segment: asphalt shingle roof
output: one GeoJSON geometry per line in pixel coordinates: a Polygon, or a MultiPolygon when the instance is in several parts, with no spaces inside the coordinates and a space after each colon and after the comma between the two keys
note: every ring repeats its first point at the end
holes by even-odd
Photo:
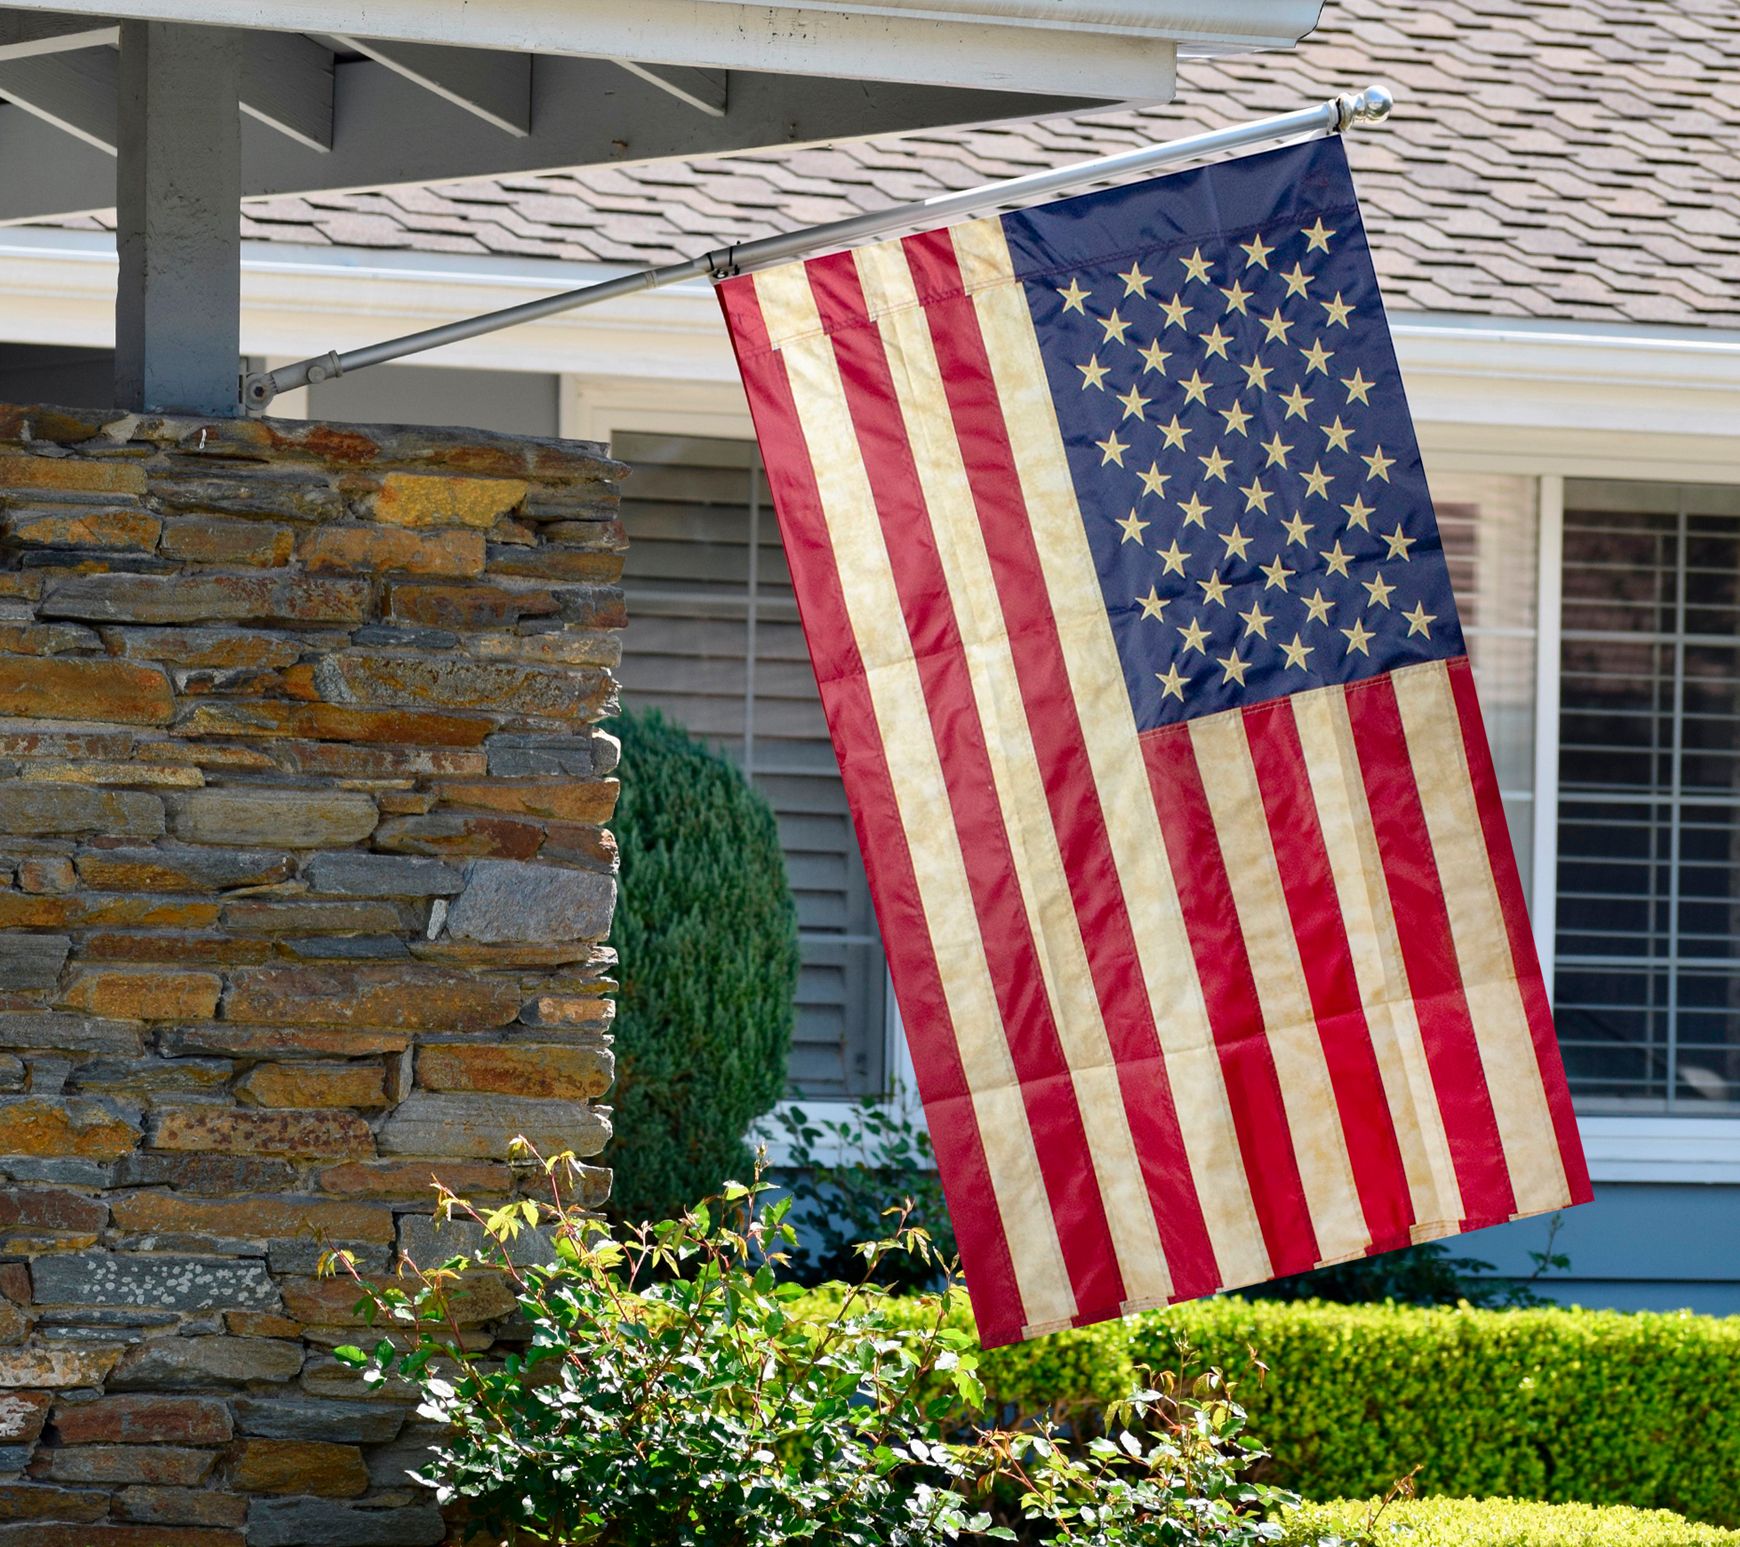
{"type": "Polygon", "coordinates": [[[244,228],[250,238],[639,264],[665,262],[723,244],[1124,148],[1136,143],[1295,108],[1379,78],[1393,85],[1399,106],[1387,126],[1353,132],[1348,142],[1389,304],[1414,311],[1740,328],[1740,6],[1733,0],[1328,0],[1321,27],[1294,52],[1184,62],[1176,100],[1166,107],[943,132],[847,145],[363,193],[250,200],[244,228]]]}

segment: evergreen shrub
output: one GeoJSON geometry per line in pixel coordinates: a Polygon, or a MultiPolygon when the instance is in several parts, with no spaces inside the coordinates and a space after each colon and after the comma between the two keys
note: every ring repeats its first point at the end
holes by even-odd
{"type": "Polygon", "coordinates": [[[1548,1308],[1508,1310],[1252,1301],[1228,1295],[990,1351],[978,1366],[993,1409],[1005,1415],[1048,1413],[1091,1426],[1097,1410],[1145,1368],[1173,1366],[1181,1338],[1201,1364],[1225,1370],[1273,1457],[1264,1474],[1271,1482],[1319,1498],[1359,1498],[1381,1493],[1417,1465],[1421,1494],[1615,1504],[1667,1510],[1715,1525],[1740,1528],[1740,1318],[1548,1308]]]}
{"type": "Polygon", "coordinates": [[[1382,1510],[1369,1530],[1365,1526],[1376,1510],[1376,1503],[1308,1504],[1281,1516],[1285,1531],[1278,1547],[1316,1547],[1341,1542],[1348,1547],[1740,1547],[1740,1532],[1694,1523],[1670,1512],[1581,1504],[1558,1504],[1502,1499],[1426,1498],[1393,1502],[1382,1510]]]}
{"type": "Polygon", "coordinates": [[[622,715],[609,728],[622,739],[621,788],[613,828],[620,852],[620,894],[610,942],[619,953],[621,990],[617,998],[612,1214],[630,1221],[676,1216],[696,1198],[753,1169],[745,1135],[785,1093],[798,967],[796,920],[773,811],[733,764],[654,712],[622,715]]]}

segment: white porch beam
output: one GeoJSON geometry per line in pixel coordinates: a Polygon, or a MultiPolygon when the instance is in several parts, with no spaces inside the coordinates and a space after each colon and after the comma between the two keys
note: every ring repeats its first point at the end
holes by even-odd
{"type": "Polygon", "coordinates": [[[723,117],[728,103],[728,87],[729,75],[728,71],[672,66],[648,65],[629,60],[616,60],[621,67],[656,86],[693,108],[714,117],[723,117]]]}
{"type": "MultiPolygon", "coordinates": [[[[866,83],[843,91],[837,81],[734,73],[728,108],[717,118],[675,108],[667,92],[605,60],[543,58],[534,75],[533,133],[523,137],[478,132],[470,114],[372,61],[343,62],[336,71],[339,112],[332,151],[324,154],[248,120],[242,123],[242,196],[383,187],[718,154],[755,147],[840,141],[911,129],[1026,117],[1070,106],[1030,95],[947,90],[902,84],[866,83]]],[[[68,136],[31,132],[8,119],[14,109],[0,108],[0,156],[15,164],[14,146],[37,158],[0,180],[0,225],[113,208],[112,162],[106,166],[68,136]]]]}
{"type": "Polygon", "coordinates": [[[332,148],[334,112],[334,63],[332,51],[300,34],[276,32],[249,32],[242,38],[241,111],[311,150],[323,153],[332,148]]]}
{"type": "Polygon", "coordinates": [[[93,24],[79,18],[15,10],[0,11],[0,60],[21,59],[74,50],[113,45],[118,41],[119,29],[117,24],[93,24]]]}
{"type": "Polygon", "coordinates": [[[523,138],[530,134],[532,105],[532,58],[530,54],[373,39],[342,33],[333,35],[341,46],[357,51],[409,81],[510,135],[523,138]]]}
{"type": "Polygon", "coordinates": [[[69,52],[59,52],[0,59],[0,96],[59,130],[113,156],[117,141],[116,112],[117,56],[113,48],[99,47],[69,52]]]}
{"type": "MultiPolygon", "coordinates": [[[[685,66],[1037,93],[1099,101],[1161,101],[1172,96],[1176,50],[1228,52],[1292,46],[1316,24],[1320,0],[1050,0],[858,0],[851,7],[761,0],[490,0],[369,0],[366,29],[372,39],[685,66]]],[[[356,0],[52,0],[56,11],[89,16],[132,16],[354,37],[359,30],[356,0]]]]}

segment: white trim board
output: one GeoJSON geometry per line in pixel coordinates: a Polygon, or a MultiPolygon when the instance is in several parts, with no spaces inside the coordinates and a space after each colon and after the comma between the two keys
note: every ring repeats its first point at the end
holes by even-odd
{"type": "Polygon", "coordinates": [[[1740,1185],[1740,1117],[1641,1116],[1580,1114],[1578,1121],[1594,1182],[1657,1182],[1740,1185]]]}
{"type": "MultiPolygon", "coordinates": [[[[1390,322],[1428,461],[1467,453],[1489,470],[1740,482],[1740,333],[1631,326],[1596,328],[1474,317],[1395,312],[1390,322]]],[[[624,273],[620,265],[329,248],[253,242],[244,244],[242,346],[246,354],[293,359],[356,346],[624,273]]],[[[736,370],[711,286],[698,282],[571,312],[415,357],[420,364],[577,374],[617,382],[738,385],[736,370]]],[[[15,227],[0,233],[0,340],[106,347],[112,342],[115,262],[112,237],[100,232],[15,227]]]]}

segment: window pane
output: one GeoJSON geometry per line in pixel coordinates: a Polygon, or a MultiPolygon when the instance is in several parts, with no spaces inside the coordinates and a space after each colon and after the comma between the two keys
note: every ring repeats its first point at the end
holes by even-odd
{"type": "Polygon", "coordinates": [[[886,1087],[886,972],[861,861],[800,624],[777,528],[753,442],[665,435],[618,434],[612,449],[635,469],[625,486],[621,510],[630,541],[624,576],[629,618],[620,673],[626,706],[657,709],[736,760],[774,809],[797,909],[802,960],[791,1070],[793,1088],[815,1098],[878,1094],[886,1087]]]}
{"type": "Polygon", "coordinates": [[[1532,879],[1538,522],[1538,480],[1531,477],[1440,472],[1431,478],[1434,502],[1518,863],[1526,896],[1532,879]]]}
{"type": "Polygon", "coordinates": [[[1711,1111],[1740,1105],[1740,698],[1740,491],[1572,482],[1566,485],[1556,980],[1557,1018],[1573,1090],[1584,1105],[1711,1111]]]}

